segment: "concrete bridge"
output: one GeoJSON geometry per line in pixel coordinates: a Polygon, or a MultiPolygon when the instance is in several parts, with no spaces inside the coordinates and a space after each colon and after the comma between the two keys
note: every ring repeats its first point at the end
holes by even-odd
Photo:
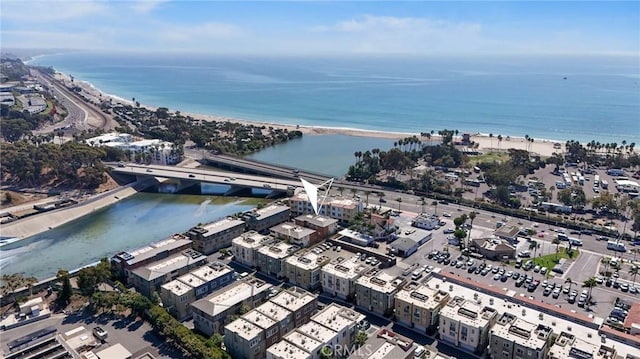
{"type": "Polygon", "coordinates": [[[124,164],[113,164],[112,173],[128,176],[134,176],[139,179],[153,177],[159,181],[159,191],[164,192],[178,192],[205,183],[230,186],[225,195],[251,195],[254,189],[260,189],[268,192],[267,197],[275,197],[283,195],[302,185],[298,179],[285,179],[240,173],[236,173],[214,170],[208,170],[170,166],[154,165],[124,164]]]}

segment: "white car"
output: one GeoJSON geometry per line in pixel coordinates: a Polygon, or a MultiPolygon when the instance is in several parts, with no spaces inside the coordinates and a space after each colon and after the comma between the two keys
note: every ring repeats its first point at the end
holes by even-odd
{"type": "Polygon", "coordinates": [[[448,218],[451,217],[451,214],[447,212],[445,212],[444,211],[443,216],[448,218]]]}
{"type": "Polygon", "coordinates": [[[450,228],[447,228],[443,230],[443,233],[446,234],[453,234],[455,232],[454,229],[450,228]]]}

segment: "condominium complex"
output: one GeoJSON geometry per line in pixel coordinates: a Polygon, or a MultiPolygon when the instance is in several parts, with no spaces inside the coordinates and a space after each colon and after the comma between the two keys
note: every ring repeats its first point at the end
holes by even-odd
{"type": "Polygon", "coordinates": [[[489,339],[489,331],[497,319],[498,315],[496,309],[488,306],[484,306],[458,296],[456,296],[449,301],[446,306],[441,309],[439,317],[439,333],[440,339],[472,352],[483,352],[487,346],[489,339]]]}
{"type": "MultiPolygon", "coordinates": [[[[268,348],[278,342],[287,335],[291,335],[293,329],[309,321],[312,313],[317,307],[317,298],[308,292],[295,288],[281,292],[275,297],[245,314],[237,320],[225,326],[224,331],[225,335],[224,339],[226,348],[233,358],[249,358],[253,359],[264,358],[268,348]]],[[[295,342],[300,345],[300,341],[295,342]]]]}
{"type": "Polygon", "coordinates": [[[401,278],[394,277],[386,273],[374,269],[366,273],[356,280],[356,305],[369,311],[384,315],[388,315],[393,312],[395,300],[395,295],[405,281],[401,278]]]}
{"type": "Polygon", "coordinates": [[[234,270],[227,265],[220,263],[213,263],[195,269],[188,273],[172,281],[161,286],[160,296],[164,308],[175,317],[179,320],[184,320],[191,317],[190,308],[190,304],[194,301],[199,299],[222,287],[230,284],[235,280],[236,274],[234,270]]]}
{"type": "Polygon", "coordinates": [[[489,355],[494,359],[540,359],[547,358],[551,339],[552,328],[542,324],[534,324],[518,317],[514,314],[506,312],[500,316],[490,332],[489,355]]]}
{"type": "Polygon", "coordinates": [[[258,279],[253,278],[245,281],[237,281],[191,304],[191,309],[193,316],[195,329],[207,335],[212,335],[215,333],[222,333],[225,324],[229,322],[230,317],[236,314],[244,306],[250,309],[264,302],[272,285],[258,279]]]}
{"type": "Polygon", "coordinates": [[[295,253],[285,259],[284,263],[284,275],[291,284],[307,289],[312,290],[319,288],[321,285],[321,268],[330,261],[329,257],[315,253],[309,250],[295,253]]]}
{"type": "MultiPolygon", "coordinates": [[[[335,219],[342,223],[347,223],[363,211],[364,205],[360,200],[356,200],[341,198],[330,198],[326,198],[324,205],[319,198],[318,203],[318,214],[335,219]]],[[[307,214],[315,214],[308,196],[304,191],[289,198],[289,203],[292,215],[297,216],[307,214]]]]}
{"type": "Polygon", "coordinates": [[[207,258],[199,252],[192,249],[188,249],[179,253],[158,261],[150,263],[136,269],[131,272],[132,283],[138,292],[150,297],[153,292],[160,291],[161,285],[169,282],[186,273],[196,267],[203,266],[206,262],[207,258]]]}
{"type": "Polygon", "coordinates": [[[234,255],[234,260],[249,267],[255,267],[257,262],[256,258],[257,258],[256,252],[261,247],[272,243],[276,240],[272,236],[260,234],[255,231],[248,231],[233,239],[232,242],[232,251],[234,255]]]}
{"type": "Polygon", "coordinates": [[[331,295],[344,299],[346,299],[355,295],[356,287],[355,283],[357,279],[366,268],[355,259],[345,259],[341,257],[323,266],[321,271],[322,277],[322,285],[323,291],[331,295]]]}
{"type": "Polygon", "coordinates": [[[450,294],[444,290],[427,285],[422,285],[415,282],[410,282],[400,289],[395,296],[395,315],[397,321],[413,328],[423,333],[435,330],[438,324],[439,319],[438,314],[450,299],[450,294]]]}
{"type": "Polygon", "coordinates": [[[290,219],[290,208],[285,205],[272,204],[265,207],[246,212],[242,217],[246,224],[246,229],[262,233],[274,226],[287,221],[290,219]]]}
{"type": "Polygon", "coordinates": [[[169,238],[132,251],[123,251],[118,253],[111,258],[112,267],[116,269],[123,278],[126,284],[131,284],[130,279],[130,272],[135,269],[152,262],[165,258],[170,255],[180,252],[191,247],[192,241],[187,236],[180,234],[175,234],[169,238]]]}
{"type": "Polygon", "coordinates": [[[351,345],[354,343],[357,332],[357,323],[365,319],[365,315],[358,312],[352,309],[339,305],[335,303],[331,303],[321,311],[314,315],[311,319],[312,322],[330,329],[336,333],[336,338],[328,342],[333,343],[337,346],[346,347],[351,345]]]}
{"type": "Polygon", "coordinates": [[[336,233],[338,228],[338,221],[335,219],[320,215],[310,214],[304,214],[306,215],[301,215],[295,218],[294,221],[296,225],[301,226],[312,229],[315,231],[311,239],[312,243],[316,243],[336,233]]]}
{"type": "Polygon", "coordinates": [[[245,226],[245,222],[241,220],[230,218],[226,218],[221,220],[201,226],[194,227],[187,232],[187,234],[192,241],[193,239],[193,248],[207,255],[211,254],[223,248],[230,247],[233,239],[239,236],[244,232],[245,226]]]}
{"type": "Polygon", "coordinates": [[[269,245],[259,248],[256,253],[256,268],[260,271],[279,278],[284,276],[283,268],[284,268],[283,264],[286,257],[295,252],[298,247],[282,242],[275,242],[269,245]]]}
{"type": "Polygon", "coordinates": [[[315,231],[311,229],[304,227],[299,226],[294,223],[287,222],[275,226],[270,228],[270,233],[273,237],[287,241],[289,243],[302,247],[308,247],[316,242],[312,242],[312,237],[314,237],[315,231]]]}
{"type": "Polygon", "coordinates": [[[92,146],[99,146],[116,148],[131,154],[131,160],[142,161],[148,161],[154,164],[163,165],[170,165],[178,163],[182,160],[182,150],[176,144],[158,139],[146,139],[135,141],[133,137],[129,134],[123,133],[122,134],[113,132],[84,140],[84,142],[92,146]]]}
{"type": "Polygon", "coordinates": [[[562,331],[557,337],[548,353],[548,359],[558,359],[573,358],[580,359],[584,358],[597,359],[614,359],[618,357],[615,345],[609,346],[601,343],[601,338],[591,338],[582,339],[571,333],[564,331],[562,331]]]}
{"type": "Polygon", "coordinates": [[[355,350],[349,355],[348,359],[416,359],[416,347],[411,339],[396,333],[386,328],[380,328],[376,334],[368,338],[363,346],[363,350],[355,350]]]}

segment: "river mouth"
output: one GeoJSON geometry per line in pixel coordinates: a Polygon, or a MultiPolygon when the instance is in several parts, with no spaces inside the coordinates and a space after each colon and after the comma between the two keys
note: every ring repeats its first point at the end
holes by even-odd
{"type": "Polygon", "coordinates": [[[105,257],[109,257],[119,251],[135,249],[166,238],[175,233],[182,233],[199,224],[209,223],[233,214],[249,210],[265,200],[258,198],[223,197],[211,195],[163,194],[142,192],[101,210],[43,233],[3,246],[0,250],[0,272],[7,274],[19,273],[28,277],[32,276],[41,279],[52,277],[61,269],[71,270],[94,263],[105,257]]]}

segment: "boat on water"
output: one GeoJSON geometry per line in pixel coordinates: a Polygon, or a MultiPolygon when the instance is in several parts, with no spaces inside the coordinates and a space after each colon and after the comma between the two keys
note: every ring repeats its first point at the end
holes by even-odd
{"type": "Polygon", "coordinates": [[[16,242],[22,239],[18,237],[0,237],[0,247],[16,242]]]}

